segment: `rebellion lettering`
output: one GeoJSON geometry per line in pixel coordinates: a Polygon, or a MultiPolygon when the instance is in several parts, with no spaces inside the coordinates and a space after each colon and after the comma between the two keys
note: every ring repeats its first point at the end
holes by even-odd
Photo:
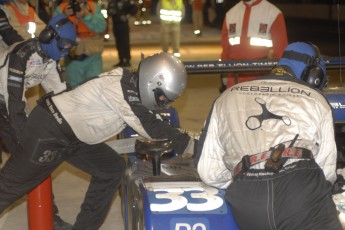
{"type": "Polygon", "coordinates": [[[251,92],[270,93],[288,93],[304,95],[309,96],[311,95],[311,92],[305,91],[305,90],[293,87],[281,87],[263,86],[240,86],[236,87],[236,86],[231,89],[231,91],[251,92]]]}

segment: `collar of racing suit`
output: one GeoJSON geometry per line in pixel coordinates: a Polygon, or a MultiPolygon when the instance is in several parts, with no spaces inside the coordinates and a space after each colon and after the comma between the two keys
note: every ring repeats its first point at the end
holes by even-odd
{"type": "Polygon", "coordinates": [[[310,85],[306,82],[297,78],[290,67],[289,66],[285,66],[281,65],[273,68],[270,73],[264,76],[256,78],[258,79],[256,80],[268,79],[281,80],[295,82],[300,84],[305,85],[310,87],[310,85]]]}
{"type": "Polygon", "coordinates": [[[243,4],[249,7],[251,7],[255,5],[257,5],[263,0],[246,0],[248,1],[242,0],[243,4]]]}

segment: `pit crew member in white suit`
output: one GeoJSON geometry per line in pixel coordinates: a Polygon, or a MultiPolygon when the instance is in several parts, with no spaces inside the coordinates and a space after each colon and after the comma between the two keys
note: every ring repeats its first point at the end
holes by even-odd
{"type": "MultiPolygon", "coordinates": [[[[6,7],[4,5],[10,0],[0,0],[0,53],[4,52],[9,46],[17,42],[19,42],[23,41],[23,38],[18,34],[16,30],[15,31],[11,25],[10,24],[7,15],[6,7]]],[[[5,139],[9,138],[12,142],[12,138],[5,133],[0,132],[0,137],[3,143],[4,142],[9,141],[5,139]]],[[[4,103],[0,104],[0,108],[2,104],[4,107],[0,109],[0,111],[6,111],[6,107],[4,103]]],[[[2,152],[3,152],[1,148],[0,149],[0,165],[2,162],[2,155],[1,157],[2,152]]]]}
{"type": "Polygon", "coordinates": [[[170,139],[177,153],[182,154],[192,141],[188,134],[175,129],[154,114],[151,110],[165,106],[179,97],[186,87],[187,77],[185,67],[179,59],[170,54],[161,53],[145,58],[140,62],[138,72],[133,73],[126,69],[118,68],[100,75],[80,85],[74,89],[55,96],[44,96],[30,114],[25,127],[21,144],[20,154],[10,158],[0,172],[0,213],[7,207],[40,183],[46,178],[64,161],[68,162],[91,175],[91,181],[79,214],[73,227],[76,230],[92,230],[99,229],[105,219],[125,170],[125,162],[115,151],[104,142],[113,136],[117,135],[128,125],[143,137],[151,139],[170,139]]]}
{"type": "Polygon", "coordinates": [[[238,84],[226,90],[214,103],[199,141],[196,155],[198,172],[202,180],[209,185],[226,190],[226,199],[231,205],[235,219],[240,229],[254,229],[258,230],[283,229],[342,229],[331,196],[332,185],[336,179],[336,162],[337,152],[334,133],[332,109],[321,92],[327,80],[325,63],[317,47],[310,43],[297,42],[288,45],[277,65],[270,74],[254,80],[238,84]]]}
{"type": "MultiPolygon", "coordinates": [[[[67,54],[72,47],[76,45],[76,32],[72,23],[62,14],[51,19],[47,28],[41,32],[39,37],[13,44],[5,51],[0,56],[0,63],[3,63],[0,67],[0,110],[1,114],[0,119],[0,131],[3,139],[13,138],[17,143],[22,134],[27,116],[27,109],[25,93],[27,89],[35,86],[41,84],[46,93],[51,92],[58,93],[66,89],[66,84],[62,79],[59,65],[56,63],[60,58],[67,54]]],[[[5,140],[7,146],[12,154],[15,153],[15,146],[10,146],[10,141],[5,140]]]]}

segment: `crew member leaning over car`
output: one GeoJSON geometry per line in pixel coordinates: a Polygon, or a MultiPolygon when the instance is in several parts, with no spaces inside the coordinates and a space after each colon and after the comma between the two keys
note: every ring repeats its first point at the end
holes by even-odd
{"type": "Polygon", "coordinates": [[[267,230],[272,229],[337,229],[342,230],[331,194],[332,186],[336,179],[336,165],[337,151],[334,133],[333,110],[321,91],[327,81],[325,63],[317,47],[311,44],[302,42],[297,42],[289,45],[285,50],[281,59],[271,73],[253,80],[237,84],[225,91],[215,102],[210,112],[204,129],[200,137],[196,155],[198,172],[202,180],[209,185],[226,190],[226,199],[230,204],[239,229],[267,230]]]}
{"type": "Polygon", "coordinates": [[[40,183],[48,176],[65,160],[69,163],[90,174],[92,178],[79,214],[73,227],[76,230],[92,230],[99,229],[107,215],[113,199],[125,171],[125,163],[123,158],[104,142],[110,138],[118,134],[128,125],[143,137],[151,139],[168,139],[172,141],[174,149],[178,154],[182,154],[193,143],[189,135],[171,126],[151,111],[165,106],[177,99],[185,89],[187,80],[186,70],[182,62],[171,54],[161,53],[146,58],[141,61],[138,72],[131,72],[127,69],[119,68],[101,74],[71,90],[54,96],[47,95],[43,97],[33,111],[29,115],[21,142],[22,146],[19,157],[7,162],[0,172],[0,213],[12,203],[40,183]]]}

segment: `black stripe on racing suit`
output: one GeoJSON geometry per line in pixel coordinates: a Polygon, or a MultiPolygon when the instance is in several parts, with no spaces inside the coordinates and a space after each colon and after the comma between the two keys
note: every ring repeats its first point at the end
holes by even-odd
{"type": "Polygon", "coordinates": [[[24,87],[27,64],[30,56],[37,52],[41,48],[38,48],[39,44],[37,40],[31,39],[18,44],[8,55],[9,60],[8,69],[8,81],[7,85],[8,97],[8,105],[9,117],[11,124],[15,130],[17,137],[20,139],[27,117],[25,112],[26,104],[23,100],[24,94],[24,87]]]}

